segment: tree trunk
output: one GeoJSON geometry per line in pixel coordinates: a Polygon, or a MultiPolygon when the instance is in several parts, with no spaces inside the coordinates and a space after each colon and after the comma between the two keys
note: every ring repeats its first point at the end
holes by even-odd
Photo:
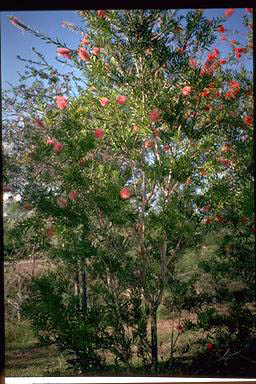
{"type": "Polygon", "coordinates": [[[151,345],[152,365],[152,369],[153,371],[157,371],[158,369],[158,349],[157,330],[157,308],[155,307],[153,307],[151,311],[151,345]]]}

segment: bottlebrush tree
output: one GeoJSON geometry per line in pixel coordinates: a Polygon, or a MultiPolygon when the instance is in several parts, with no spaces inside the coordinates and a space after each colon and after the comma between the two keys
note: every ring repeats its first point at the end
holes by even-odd
{"type": "MultiPolygon", "coordinates": [[[[202,10],[191,10],[182,16],[175,10],[103,10],[79,12],[85,24],[79,48],[70,48],[31,29],[15,18],[10,18],[12,23],[54,44],[59,57],[81,71],[81,79],[86,81],[87,86],[83,88],[77,78],[78,95],[72,95],[70,89],[49,66],[36,72],[30,67],[31,73],[44,78],[53,86],[49,89],[36,82],[31,88],[19,84],[21,101],[5,96],[6,107],[16,110],[18,120],[23,115],[22,136],[22,153],[18,159],[11,156],[7,162],[6,180],[22,197],[21,205],[28,201],[32,216],[18,225],[22,232],[29,228],[34,228],[36,241],[40,249],[44,248],[51,257],[73,267],[77,277],[76,289],[81,295],[80,311],[90,314],[90,302],[97,305],[94,299],[99,293],[107,311],[110,301],[116,303],[120,316],[122,299],[138,297],[144,300],[138,306],[138,327],[132,322],[136,335],[145,335],[145,316],[149,315],[151,322],[151,367],[155,372],[158,368],[158,310],[167,289],[175,294],[175,283],[182,278],[176,274],[176,266],[183,249],[196,246],[211,229],[213,220],[221,224],[223,212],[230,203],[229,188],[235,178],[239,178],[239,183],[234,183],[234,193],[239,193],[240,175],[250,151],[240,160],[239,155],[252,139],[252,106],[244,113],[251,89],[251,79],[245,70],[235,71],[228,65],[239,59],[236,54],[245,55],[248,49],[233,52],[226,58],[214,44],[218,35],[223,32],[225,17],[206,20],[202,10]],[[27,99],[33,87],[41,90],[27,99]],[[22,176],[17,170],[18,163],[22,164],[22,176]]],[[[126,364],[130,361],[132,351],[128,328],[122,328],[123,342],[119,340],[113,353],[120,357],[118,351],[128,349],[126,364]]],[[[111,334],[104,334],[97,347],[110,349],[111,334]]],[[[15,125],[8,121],[10,129],[7,134],[14,139],[15,125]]],[[[139,356],[146,361],[147,344],[139,356]]],[[[30,308],[34,322],[39,314],[30,308]]],[[[129,326],[129,318],[123,323],[129,326]]],[[[81,356],[87,359],[88,353],[81,356]]]]}

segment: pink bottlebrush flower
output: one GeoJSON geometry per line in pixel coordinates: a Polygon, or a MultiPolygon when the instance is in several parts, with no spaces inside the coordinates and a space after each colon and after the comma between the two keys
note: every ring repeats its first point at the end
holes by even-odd
{"type": "Polygon", "coordinates": [[[247,115],[247,116],[244,117],[244,123],[248,126],[250,126],[252,123],[252,119],[253,121],[252,116],[247,115]]]}
{"type": "Polygon", "coordinates": [[[235,10],[234,8],[230,8],[226,9],[226,10],[224,14],[225,17],[231,17],[233,14],[235,10]]]}
{"type": "Polygon", "coordinates": [[[127,187],[123,188],[120,192],[120,197],[125,200],[125,199],[129,199],[130,198],[132,193],[131,192],[129,188],[127,187]]]}
{"type": "Polygon", "coordinates": [[[156,109],[156,108],[152,110],[149,116],[150,120],[153,122],[154,122],[158,121],[160,117],[160,113],[158,109],[156,109]]]}
{"type": "Polygon", "coordinates": [[[78,195],[78,192],[76,191],[70,191],[68,195],[69,199],[73,201],[77,199],[78,195]]]}
{"type": "Polygon", "coordinates": [[[190,95],[192,90],[191,86],[184,86],[186,87],[182,88],[181,93],[182,91],[182,95],[187,96],[189,96],[190,95]]]}
{"type": "Polygon", "coordinates": [[[8,18],[11,23],[12,24],[17,27],[23,31],[27,31],[28,29],[28,27],[26,25],[19,21],[17,17],[13,16],[9,16],[8,18]]]}
{"type": "Polygon", "coordinates": [[[48,238],[52,238],[56,231],[54,227],[48,227],[46,231],[46,235],[48,238]]]}
{"type": "Polygon", "coordinates": [[[69,59],[71,58],[70,54],[70,50],[66,48],[58,48],[57,51],[58,55],[61,56],[62,56],[69,59]]]}
{"type": "Polygon", "coordinates": [[[122,105],[126,102],[126,97],[124,96],[118,96],[116,100],[117,104],[122,105]]]}
{"type": "Polygon", "coordinates": [[[83,46],[85,46],[89,44],[88,36],[85,34],[84,34],[81,42],[83,46]]]}
{"type": "Polygon", "coordinates": [[[98,56],[101,50],[100,48],[96,47],[94,47],[93,50],[93,54],[97,56],[98,56]]]}
{"type": "Polygon", "coordinates": [[[104,19],[106,16],[106,12],[103,10],[98,10],[97,12],[97,16],[104,19]]]}
{"type": "Polygon", "coordinates": [[[54,145],[54,150],[57,154],[58,153],[62,150],[63,144],[59,143],[60,142],[55,142],[54,145]]]}
{"type": "Polygon", "coordinates": [[[35,124],[37,128],[43,128],[44,126],[43,121],[40,119],[36,119],[34,120],[34,124],[35,124]]]}
{"type": "Polygon", "coordinates": [[[16,26],[18,23],[18,18],[14,16],[10,16],[12,17],[9,17],[9,19],[11,23],[12,24],[16,26]]]}
{"type": "Polygon", "coordinates": [[[225,166],[229,166],[231,163],[232,162],[228,159],[223,158],[219,158],[218,160],[220,164],[224,165],[225,166]]]}
{"type": "Polygon", "coordinates": [[[80,57],[83,61],[89,61],[90,57],[90,55],[84,48],[80,48],[78,51],[78,53],[80,57]]]}
{"type": "Polygon", "coordinates": [[[168,144],[164,144],[163,147],[163,151],[166,152],[170,151],[170,148],[168,144]]]}
{"type": "Polygon", "coordinates": [[[103,130],[99,128],[100,129],[96,129],[95,132],[95,136],[97,139],[102,138],[103,138],[105,134],[104,130],[103,130]]]}
{"type": "Polygon", "coordinates": [[[49,145],[54,145],[55,141],[49,137],[48,136],[47,143],[49,145]]]}
{"type": "Polygon", "coordinates": [[[227,40],[227,36],[225,34],[221,34],[223,35],[219,38],[223,41],[226,41],[227,40]]]}
{"type": "Polygon", "coordinates": [[[109,101],[109,99],[108,99],[104,97],[105,98],[102,98],[99,100],[100,104],[104,107],[108,105],[109,101]]]}
{"type": "Polygon", "coordinates": [[[56,99],[56,103],[59,109],[64,110],[67,106],[67,99],[63,96],[57,96],[56,99]]]}
{"type": "Polygon", "coordinates": [[[253,12],[253,8],[245,8],[245,11],[249,13],[252,13],[253,12]]]}
{"type": "Polygon", "coordinates": [[[57,199],[57,204],[60,208],[64,208],[66,207],[68,203],[67,199],[64,198],[64,196],[59,196],[57,199]]]}
{"type": "Polygon", "coordinates": [[[219,63],[223,65],[226,64],[226,60],[222,58],[222,59],[219,60],[219,63]]]}

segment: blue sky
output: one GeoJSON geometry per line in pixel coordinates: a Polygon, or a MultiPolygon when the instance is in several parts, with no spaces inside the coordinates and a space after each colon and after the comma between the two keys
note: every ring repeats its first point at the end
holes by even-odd
{"type": "MultiPolygon", "coordinates": [[[[25,63],[17,60],[16,56],[19,55],[24,58],[35,60],[36,58],[31,49],[33,46],[44,54],[49,63],[55,66],[62,74],[71,68],[62,65],[56,61],[56,46],[46,43],[38,38],[27,32],[23,32],[10,23],[7,16],[12,15],[18,17],[18,19],[31,27],[55,39],[57,37],[69,47],[73,49],[77,48],[80,44],[81,36],[81,32],[72,32],[62,27],[61,22],[65,20],[81,26],[83,28],[84,24],[78,14],[74,11],[17,11],[1,12],[1,22],[2,30],[1,35],[2,59],[2,84],[3,88],[8,88],[6,80],[14,84],[18,81],[17,71],[23,73],[24,69],[25,63]]],[[[225,28],[231,31],[235,30],[240,34],[233,34],[227,32],[228,40],[235,39],[244,44],[246,43],[246,30],[242,23],[242,18],[246,13],[243,7],[242,9],[236,9],[234,13],[225,24],[225,28]]],[[[230,47],[228,43],[218,40],[216,44],[221,53],[221,57],[226,57],[230,47]]],[[[210,9],[205,11],[205,16],[208,18],[219,16],[223,16],[225,9],[210,9]]],[[[247,69],[252,69],[252,60],[248,61],[242,58],[239,65],[244,64],[247,69]]],[[[180,12],[185,12],[185,9],[180,12]]]]}

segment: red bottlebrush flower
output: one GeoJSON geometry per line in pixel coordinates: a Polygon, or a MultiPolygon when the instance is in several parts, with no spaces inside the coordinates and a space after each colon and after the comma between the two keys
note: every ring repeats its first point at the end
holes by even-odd
{"type": "Polygon", "coordinates": [[[190,57],[189,61],[189,65],[194,69],[195,69],[197,65],[197,61],[195,59],[191,59],[190,57]]]}
{"type": "Polygon", "coordinates": [[[35,119],[34,121],[34,125],[35,124],[37,128],[43,128],[44,126],[43,121],[39,119],[35,119]]]}
{"type": "Polygon", "coordinates": [[[55,142],[54,145],[54,151],[58,153],[62,150],[63,144],[59,143],[60,142],[55,142]]]}
{"type": "Polygon", "coordinates": [[[106,12],[103,10],[98,10],[97,12],[97,16],[104,19],[106,16],[106,12]]]}
{"type": "Polygon", "coordinates": [[[202,92],[202,96],[207,97],[208,97],[210,93],[208,88],[204,88],[202,92]]]}
{"type": "Polygon", "coordinates": [[[153,109],[150,114],[149,117],[152,122],[154,122],[158,121],[160,117],[160,113],[158,109],[153,109]]]}
{"type": "Polygon", "coordinates": [[[131,132],[134,133],[138,132],[139,131],[139,127],[136,125],[132,125],[131,128],[131,132]]]}
{"type": "Polygon", "coordinates": [[[93,54],[97,56],[98,56],[100,52],[100,48],[96,47],[94,47],[93,50],[93,54]]]}
{"type": "Polygon", "coordinates": [[[237,42],[237,41],[233,39],[231,41],[230,39],[230,44],[233,46],[238,43],[237,42]]]}
{"type": "Polygon", "coordinates": [[[64,198],[64,196],[59,196],[57,199],[57,204],[60,208],[64,208],[66,207],[68,203],[67,199],[64,198]]]}
{"type": "Polygon", "coordinates": [[[248,126],[250,126],[252,123],[252,116],[247,115],[247,116],[244,117],[244,123],[248,126]]]}
{"type": "Polygon", "coordinates": [[[181,91],[182,95],[187,96],[189,96],[190,95],[192,90],[191,86],[185,86],[181,91]]]}
{"type": "Polygon", "coordinates": [[[89,43],[88,36],[85,34],[84,34],[81,42],[83,46],[87,46],[89,43]]]}
{"type": "Polygon", "coordinates": [[[124,200],[128,199],[130,198],[132,193],[131,192],[129,188],[128,187],[124,187],[120,192],[120,197],[124,200]]]}
{"type": "Polygon", "coordinates": [[[180,324],[178,325],[177,325],[176,329],[177,329],[180,334],[182,332],[184,327],[180,324]]]}
{"type": "Polygon", "coordinates": [[[221,92],[219,91],[217,91],[215,95],[215,98],[220,98],[221,96],[221,92]]]}
{"type": "Polygon", "coordinates": [[[246,12],[251,13],[253,12],[253,8],[245,8],[246,12]]]}
{"type": "Polygon", "coordinates": [[[221,216],[218,214],[216,214],[215,219],[217,223],[221,224],[223,221],[222,216],[221,216]]]}
{"type": "Polygon", "coordinates": [[[231,87],[232,88],[240,91],[240,83],[233,80],[232,79],[229,83],[229,87],[231,87]]]}
{"type": "Polygon", "coordinates": [[[208,56],[208,61],[211,62],[213,61],[214,57],[215,57],[213,53],[209,53],[208,56]]]}
{"type": "Polygon", "coordinates": [[[236,47],[238,48],[234,48],[235,53],[246,53],[247,49],[243,47],[236,47]]]}
{"type": "Polygon", "coordinates": [[[70,191],[68,194],[68,198],[73,201],[77,199],[78,195],[78,192],[76,191],[70,191]]]}
{"type": "Polygon", "coordinates": [[[222,58],[222,59],[219,60],[220,64],[223,64],[221,65],[226,64],[226,60],[222,58]]]}
{"type": "Polygon", "coordinates": [[[212,343],[208,343],[207,347],[208,351],[209,351],[213,350],[214,346],[212,343]]]}
{"type": "Polygon", "coordinates": [[[58,48],[57,51],[58,55],[61,56],[62,56],[69,59],[71,58],[70,54],[70,50],[66,48],[58,48]]]}
{"type": "Polygon", "coordinates": [[[205,108],[204,108],[206,112],[211,112],[212,110],[212,106],[210,105],[206,105],[205,108]]]}
{"type": "Polygon", "coordinates": [[[50,238],[54,235],[56,231],[54,227],[50,227],[49,228],[48,227],[46,231],[46,235],[49,239],[50,238]]]}
{"type": "Polygon", "coordinates": [[[218,57],[220,53],[218,48],[214,48],[213,55],[214,57],[218,57]]]}
{"type": "Polygon", "coordinates": [[[219,158],[218,161],[219,163],[225,166],[229,166],[231,163],[232,162],[228,159],[223,158],[219,158]]]}
{"type": "Polygon", "coordinates": [[[77,51],[81,59],[81,60],[85,61],[89,61],[90,57],[90,55],[86,49],[82,48],[81,48],[77,51]]]}
{"type": "Polygon", "coordinates": [[[210,209],[210,205],[207,205],[202,208],[202,209],[204,212],[208,212],[210,209]]]}
{"type": "Polygon", "coordinates": [[[235,93],[232,91],[228,91],[227,93],[226,91],[225,98],[227,100],[229,100],[231,98],[235,98],[235,93]]]}
{"type": "Polygon", "coordinates": [[[126,102],[126,97],[124,96],[118,96],[116,100],[117,104],[122,105],[126,102]]]}
{"type": "Polygon", "coordinates": [[[240,221],[244,224],[246,224],[248,221],[248,219],[244,216],[243,215],[240,219],[240,221]]]}
{"type": "Polygon", "coordinates": [[[177,48],[176,51],[179,55],[183,56],[185,51],[184,50],[183,48],[177,48]]]}
{"type": "Polygon", "coordinates": [[[253,233],[256,233],[256,227],[252,227],[251,229],[250,227],[250,231],[253,233]]]}
{"type": "Polygon", "coordinates": [[[101,98],[99,101],[102,107],[103,106],[104,107],[108,105],[109,101],[109,99],[105,98],[101,98]]]}
{"type": "Polygon", "coordinates": [[[164,144],[163,147],[163,151],[166,152],[170,151],[170,148],[168,144],[164,144]]]}
{"type": "Polygon", "coordinates": [[[56,142],[54,140],[48,137],[47,142],[48,145],[52,145],[56,142]]]}
{"type": "Polygon", "coordinates": [[[235,9],[233,8],[230,8],[226,9],[226,10],[224,14],[225,17],[231,17],[233,14],[235,9]]]}
{"type": "Polygon", "coordinates": [[[210,82],[209,87],[209,88],[214,89],[215,87],[215,83],[214,82],[210,82]]]}
{"type": "Polygon", "coordinates": [[[221,149],[223,153],[224,151],[225,153],[230,151],[230,144],[224,144],[221,149]]]}
{"type": "Polygon", "coordinates": [[[225,32],[225,29],[223,25],[220,25],[217,29],[218,32],[223,33],[225,32]]]}
{"type": "Polygon", "coordinates": [[[25,210],[31,210],[32,208],[32,207],[29,202],[24,202],[23,207],[25,210]]]}
{"type": "Polygon", "coordinates": [[[56,103],[59,109],[63,110],[64,109],[67,107],[67,99],[63,96],[57,96],[56,99],[56,103]]]}
{"type": "Polygon", "coordinates": [[[203,219],[203,223],[206,224],[210,224],[211,222],[210,218],[207,216],[203,219]]]}
{"type": "Polygon", "coordinates": [[[103,138],[105,134],[104,130],[103,130],[99,128],[100,129],[96,129],[95,132],[95,137],[98,139],[103,138]]]}

